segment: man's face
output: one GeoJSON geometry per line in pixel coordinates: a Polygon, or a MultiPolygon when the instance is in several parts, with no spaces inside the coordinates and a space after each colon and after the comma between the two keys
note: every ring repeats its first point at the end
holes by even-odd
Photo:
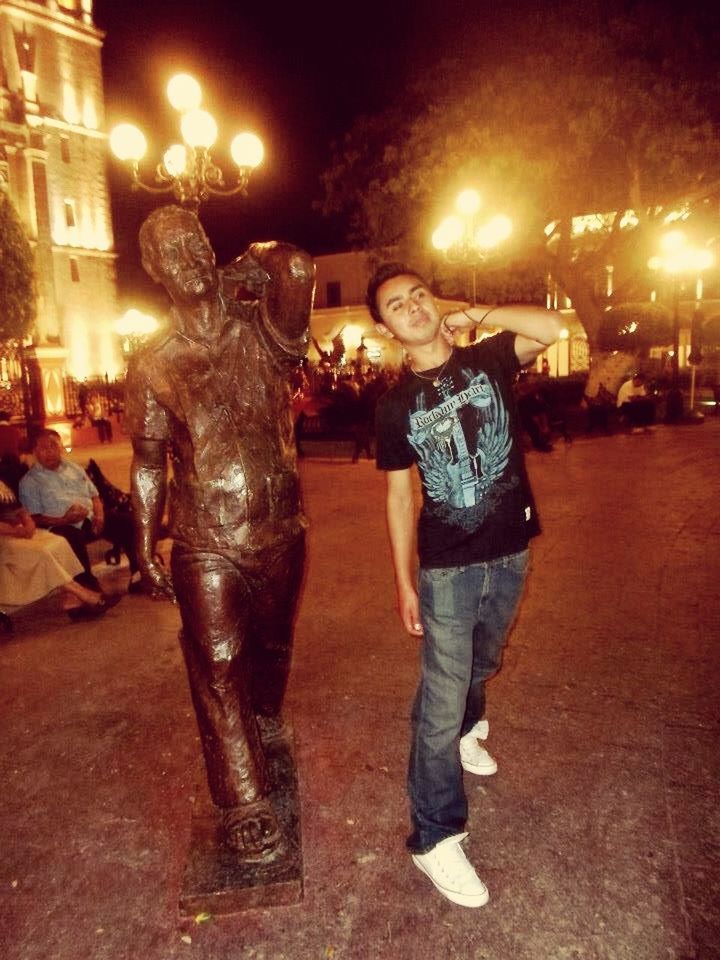
{"type": "Polygon", "coordinates": [[[163,284],[172,300],[179,305],[189,304],[215,296],[218,283],[214,254],[206,236],[194,218],[178,216],[159,225],[147,259],[156,279],[163,284]]]}
{"type": "Polygon", "coordinates": [[[441,318],[431,292],[420,278],[411,274],[403,274],[388,280],[379,287],[376,294],[376,303],[383,322],[380,326],[397,338],[401,343],[411,345],[421,345],[432,342],[438,334],[441,318]]]}
{"type": "Polygon", "coordinates": [[[38,440],[34,451],[36,459],[42,467],[52,470],[57,470],[62,460],[63,452],[62,442],[57,438],[53,437],[43,437],[38,440]]]}

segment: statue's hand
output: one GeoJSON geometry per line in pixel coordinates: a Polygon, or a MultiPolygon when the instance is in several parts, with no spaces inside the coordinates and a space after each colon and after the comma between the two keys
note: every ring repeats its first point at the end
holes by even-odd
{"type": "Polygon", "coordinates": [[[159,563],[153,561],[143,566],[142,574],[142,583],[145,592],[156,600],[166,600],[175,601],[175,595],[171,577],[163,568],[159,563]]]}

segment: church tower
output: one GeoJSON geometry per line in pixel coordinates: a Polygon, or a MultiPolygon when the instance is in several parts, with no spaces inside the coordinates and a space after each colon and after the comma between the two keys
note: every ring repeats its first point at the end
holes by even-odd
{"type": "Polygon", "coordinates": [[[120,370],[118,343],[112,329],[117,310],[115,264],[107,173],[107,135],[103,132],[104,116],[101,52],[104,34],[93,23],[93,0],[0,0],[0,188],[6,189],[20,216],[34,251],[38,292],[38,309],[33,341],[42,376],[45,411],[49,419],[64,414],[64,378],[114,377],[120,370]]]}

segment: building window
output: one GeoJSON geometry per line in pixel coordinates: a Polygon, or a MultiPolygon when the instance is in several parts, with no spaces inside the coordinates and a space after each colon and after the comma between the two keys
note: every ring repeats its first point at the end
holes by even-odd
{"type": "Polygon", "coordinates": [[[71,163],[70,149],[69,138],[66,136],[60,136],[60,148],[61,158],[63,162],[67,163],[71,163]]]}
{"type": "Polygon", "coordinates": [[[73,200],[65,200],[64,203],[66,226],[71,229],[76,226],[75,206],[73,200]]]}
{"type": "Polygon", "coordinates": [[[26,71],[30,73],[34,73],[35,49],[35,38],[24,31],[21,33],[15,32],[15,43],[19,66],[21,71],[26,71]]]}
{"type": "Polygon", "coordinates": [[[70,265],[70,274],[72,282],[80,282],[79,266],[78,257],[70,257],[69,261],[70,265]]]}
{"type": "Polygon", "coordinates": [[[341,284],[339,281],[331,281],[326,283],[326,303],[327,307],[338,307],[342,305],[341,284]]]}
{"type": "Polygon", "coordinates": [[[23,90],[23,95],[26,102],[31,103],[37,103],[37,78],[34,72],[25,70],[21,70],[21,78],[23,90]]]}

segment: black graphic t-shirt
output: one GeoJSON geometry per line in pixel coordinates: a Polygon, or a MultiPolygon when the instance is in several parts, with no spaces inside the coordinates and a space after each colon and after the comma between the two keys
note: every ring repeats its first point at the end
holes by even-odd
{"type": "Polygon", "coordinates": [[[416,462],[422,479],[423,503],[418,526],[418,552],[421,567],[447,567],[487,561],[526,549],[529,539],[540,531],[535,505],[527,477],[512,386],[519,367],[514,348],[515,334],[505,331],[468,347],[456,347],[436,387],[429,378],[434,371],[423,371],[424,380],[410,373],[379,400],[377,415],[377,467],[384,470],[406,469],[416,462]]]}

